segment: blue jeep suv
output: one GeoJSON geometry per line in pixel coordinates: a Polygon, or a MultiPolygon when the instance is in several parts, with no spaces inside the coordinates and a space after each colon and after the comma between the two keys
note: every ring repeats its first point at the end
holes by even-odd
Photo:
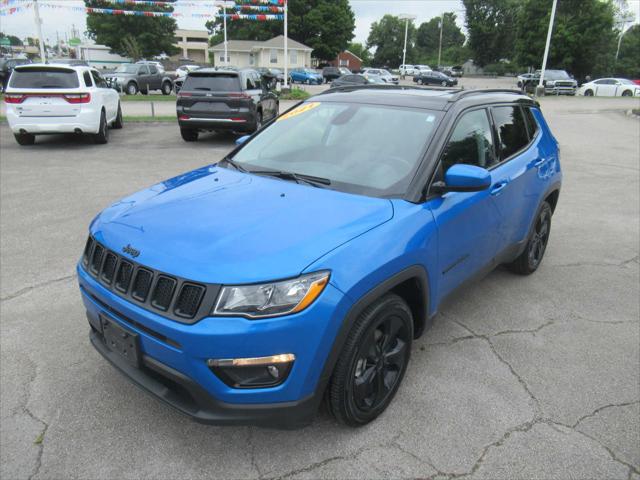
{"type": "Polygon", "coordinates": [[[296,106],[247,139],[221,161],[162,182],[114,203],[94,219],[77,271],[93,347],[137,385],[200,422],[220,424],[258,424],[291,428],[309,423],[323,399],[339,422],[355,426],[367,423],[384,411],[396,392],[407,369],[412,342],[424,332],[444,299],[465,282],[504,264],[518,274],[530,274],[538,268],[545,252],[561,183],[558,146],[536,102],[516,91],[468,91],[415,87],[373,86],[335,88],[296,106]]]}

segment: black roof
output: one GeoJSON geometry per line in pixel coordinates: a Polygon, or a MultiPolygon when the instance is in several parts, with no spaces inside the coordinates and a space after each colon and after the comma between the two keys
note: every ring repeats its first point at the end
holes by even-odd
{"type": "Polygon", "coordinates": [[[447,110],[454,104],[463,103],[467,106],[480,105],[490,103],[498,103],[519,102],[533,105],[537,103],[527,95],[517,90],[497,89],[475,90],[466,90],[458,88],[379,85],[368,85],[366,86],[346,86],[336,87],[312,97],[322,101],[333,102],[367,103],[394,106],[421,108],[436,110],[447,110]]]}

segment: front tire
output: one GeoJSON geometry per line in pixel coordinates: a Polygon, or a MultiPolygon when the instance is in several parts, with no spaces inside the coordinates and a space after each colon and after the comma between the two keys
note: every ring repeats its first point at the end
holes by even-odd
{"type": "Polygon", "coordinates": [[[594,96],[594,92],[591,90],[589,89],[584,92],[584,96],[594,96]]]}
{"type": "Polygon", "coordinates": [[[117,129],[122,129],[123,127],[123,117],[120,103],[118,103],[118,108],[116,118],[114,122],[113,123],[112,128],[117,129]]]}
{"type": "Polygon", "coordinates": [[[632,92],[631,90],[627,90],[623,92],[621,96],[626,97],[628,97],[632,96],[632,92]]]}
{"type": "Polygon", "coordinates": [[[126,88],[126,94],[129,95],[136,95],[138,92],[138,88],[136,84],[132,82],[128,84],[126,88]]]}
{"type": "Polygon", "coordinates": [[[509,269],[514,272],[523,275],[529,275],[536,271],[541,263],[547,246],[550,233],[552,212],[551,206],[545,201],[541,206],[535,221],[534,227],[531,233],[524,251],[521,255],[508,265],[509,269]]]}
{"type": "Polygon", "coordinates": [[[423,81],[422,79],[418,79],[417,82],[418,85],[423,85],[423,81]]]}
{"type": "Polygon", "coordinates": [[[108,141],[108,137],[109,133],[106,117],[105,111],[102,109],[99,128],[98,133],[94,134],[93,137],[94,143],[99,144],[106,144],[108,141]]]}
{"type": "Polygon", "coordinates": [[[442,80],[441,85],[444,87],[448,86],[446,81],[443,81],[442,80]]]}
{"type": "Polygon", "coordinates": [[[19,134],[14,134],[14,137],[17,143],[22,146],[26,146],[33,145],[35,142],[35,135],[26,133],[24,134],[17,133],[19,134]]]}
{"type": "Polygon", "coordinates": [[[335,367],[328,389],[328,401],[331,412],[338,421],[350,426],[360,426],[372,421],[385,410],[393,398],[405,374],[409,359],[413,334],[413,321],[411,311],[405,301],[397,295],[389,293],[374,302],[361,313],[351,330],[335,367]]]}
{"type": "Polygon", "coordinates": [[[162,88],[162,94],[165,95],[170,95],[172,90],[172,86],[170,82],[167,81],[163,83],[162,88]]]}
{"type": "Polygon", "coordinates": [[[193,129],[181,128],[180,130],[183,140],[187,142],[193,142],[197,141],[199,133],[197,130],[193,129]]]}

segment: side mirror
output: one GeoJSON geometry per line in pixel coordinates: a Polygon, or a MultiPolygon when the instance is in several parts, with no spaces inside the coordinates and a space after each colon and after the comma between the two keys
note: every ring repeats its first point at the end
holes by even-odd
{"type": "Polygon", "coordinates": [[[241,145],[245,143],[250,137],[250,135],[245,135],[236,139],[235,142],[236,145],[241,145]]]}
{"type": "Polygon", "coordinates": [[[455,164],[446,171],[444,182],[435,182],[432,186],[432,191],[437,193],[456,192],[475,192],[484,190],[490,187],[491,183],[491,174],[487,169],[472,165],[464,164],[455,164]]]}

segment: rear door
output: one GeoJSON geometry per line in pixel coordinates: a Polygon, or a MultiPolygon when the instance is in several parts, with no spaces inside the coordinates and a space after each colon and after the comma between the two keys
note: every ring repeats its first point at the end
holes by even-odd
{"type": "Polygon", "coordinates": [[[159,70],[158,70],[157,66],[150,64],[148,67],[150,71],[150,89],[157,90],[161,88],[161,84],[162,76],[159,70]]]}
{"type": "Polygon", "coordinates": [[[494,123],[499,163],[491,169],[492,183],[490,193],[502,217],[500,236],[499,252],[508,252],[526,239],[531,222],[536,212],[544,182],[543,177],[548,154],[539,147],[540,129],[527,105],[524,109],[518,105],[500,105],[491,107],[491,113],[494,123]]]}
{"type": "Polygon", "coordinates": [[[184,113],[199,118],[217,119],[222,118],[226,119],[231,118],[243,108],[243,101],[246,102],[245,93],[241,86],[239,73],[233,72],[196,72],[189,73],[180,92],[179,106],[181,106],[184,113]]]}
{"type": "Polygon", "coordinates": [[[81,104],[70,102],[64,94],[76,94],[87,91],[80,79],[76,70],[62,67],[44,66],[41,67],[17,67],[13,72],[9,84],[9,93],[26,94],[25,98],[21,103],[15,104],[15,110],[18,116],[25,117],[68,117],[77,116],[81,110],[81,104]]]}
{"type": "Polygon", "coordinates": [[[110,88],[106,82],[96,70],[91,70],[91,74],[95,85],[95,94],[101,97],[107,113],[107,119],[109,120],[113,119],[117,115],[117,111],[119,100],[119,95],[115,90],[110,88]]]}
{"type": "Polygon", "coordinates": [[[139,83],[140,90],[147,91],[154,88],[153,85],[153,80],[150,71],[149,66],[145,64],[141,64],[138,68],[138,72],[137,79],[139,83]]]}

